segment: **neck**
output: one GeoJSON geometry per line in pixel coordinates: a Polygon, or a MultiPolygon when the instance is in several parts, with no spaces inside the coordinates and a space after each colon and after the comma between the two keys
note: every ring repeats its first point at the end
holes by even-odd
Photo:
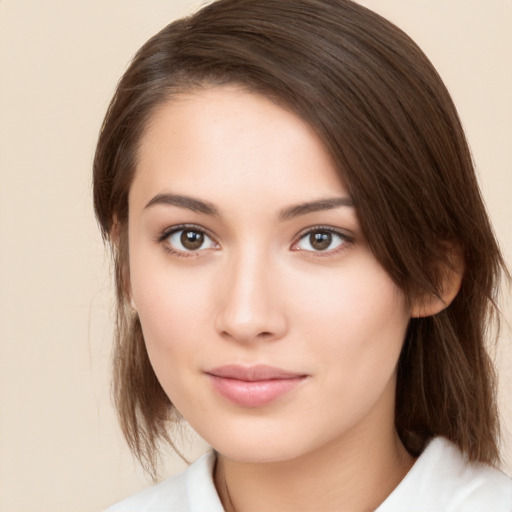
{"type": "Polygon", "coordinates": [[[303,454],[291,460],[262,463],[249,463],[232,461],[219,454],[215,474],[215,483],[226,512],[246,512],[266,510],[294,511],[327,510],[348,510],[356,512],[368,512],[376,509],[401,481],[414,462],[401,443],[393,426],[386,433],[381,428],[378,436],[370,428],[367,435],[359,429],[357,434],[347,435],[328,444],[312,453],[303,454]]]}

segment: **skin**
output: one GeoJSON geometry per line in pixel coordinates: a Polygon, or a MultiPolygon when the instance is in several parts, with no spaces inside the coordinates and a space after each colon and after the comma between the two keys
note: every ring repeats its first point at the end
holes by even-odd
{"type": "Polygon", "coordinates": [[[214,480],[226,510],[327,510],[373,511],[403,478],[413,461],[400,442],[394,427],[396,366],[412,310],[402,293],[376,260],[363,235],[349,195],[320,139],[304,121],[268,100],[238,88],[225,86],[203,89],[173,98],[155,111],[142,140],[135,177],[129,194],[129,270],[133,304],[139,314],[150,359],[161,385],[183,416],[219,454],[214,480]],[[306,376],[296,388],[266,405],[250,408],[233,403],[215,390],[206,371],[233,362],[240,365],[267,364],[306,376]],[[197,249],[182,245],[182,232],[169,233],[185,223],[191,237],[206,233],[197,249]],[[325,204],[314,211],[292,209],[299,204],[342,198],[341,204],[325,204]],[[308,230],[329,241],[325,249],[311,243],[308,230]],[[216,212],[197,211],[198,204],[174,196],[198,199],[216,212]]]}

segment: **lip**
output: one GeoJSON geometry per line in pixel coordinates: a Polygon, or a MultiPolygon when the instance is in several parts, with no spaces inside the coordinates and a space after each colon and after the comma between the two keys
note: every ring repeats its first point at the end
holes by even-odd
{"type": "Polygon", "coordinates": [[[271,403],[298,387],[307,378],[306,374],[291,372],[276,367],[263,365],[246,366],[231,364],[212,369],[205,372],[209,378],[215,391],[237,405],[250,408],[260,407],[271,403]]]}

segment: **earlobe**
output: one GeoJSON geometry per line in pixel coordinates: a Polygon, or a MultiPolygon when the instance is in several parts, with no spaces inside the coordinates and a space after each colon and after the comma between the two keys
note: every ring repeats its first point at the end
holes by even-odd
{"type": "Polygon", "coordinates": [[[421,318],[435,315],[448,307],[456,297],[460,289],[464,272],[464,262],[461,252],[451,248],[449,252],[450,256],[448,262],[443,262],[441,272],[442,277],[440,289],[437,294],[427,294],[419,296],[414,300],[411,311],[411,318],[421,318]]]}

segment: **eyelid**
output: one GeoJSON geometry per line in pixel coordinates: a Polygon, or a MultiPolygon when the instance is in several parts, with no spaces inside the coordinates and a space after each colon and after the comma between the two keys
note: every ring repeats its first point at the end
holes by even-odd
{"type": "Polygon", "coordinates": [[[309,227],[303,230],[296,235],[295,240],[292,244],[291,249],[298,252],[299,251],[312,254],[316,256],[328,256],[343,250],[347,244],[353,243],[354,237],[345,230],[326,225],[318,225],[309,227]],[[333,249],[322,251],[313,251],[297,248],[295,248],[304,237],[314,232],[323,232],[321,231],[330,233],[339,236],[344,242],[339,246],[333,249]]]}
{"type": "Polygon", "coordinates": [[[218,247],[220,247],[220,245],[214,236],[205,228],[196,224],[184,223],[186,224],[181,224],[170,226],[162,231],[156,238],[155,242],[162,244],[167,251],[175,255],[182,257],[196,257],[200,255],[200,253],[206,250],[210,250],[210,248],[206,249],[199,249],[195,251],[190,251],[177,249],[165,243],[169,238],[169,237],[178,232],[187,230],[194,231],[204,234],[207,237],[218,247]]]}
{"type": "Polygon", "coordinates": [[[186,230],[192,230],[197,231],[203,233],[213,240],[218,243],[213,235],[209,231],[209,230],[199,225],[190,223],[184,223],[170,226],[161,231],[161,233],[157,236],[156,241],[159,242],[163,241],[171,235],[179,231],[186,230]]]}

